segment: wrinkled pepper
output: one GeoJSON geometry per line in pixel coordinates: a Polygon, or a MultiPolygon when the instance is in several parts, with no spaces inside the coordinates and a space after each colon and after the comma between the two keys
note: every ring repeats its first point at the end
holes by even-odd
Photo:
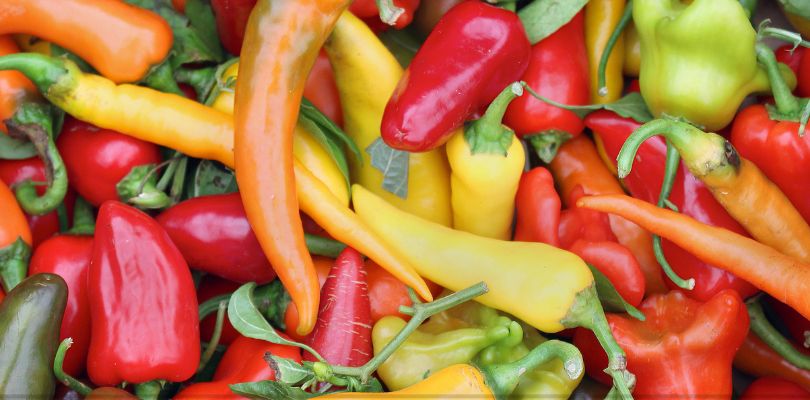
{"type": "Polygon", "coordinates": [[[444,15],[414,57],[389,100],[382,118],[381,133],[385,143],[396,149],[414,152],[431,150],[445,143],[455,131],[470,117],[481,112],[507,85],[520,79],[529,64],[530,45],[522,24],[515,13],[478,1],[466,1],[454,7],[444,15]]]}
{"type": "Polygon", "coordinates": [[[55,390],[55,378],[52,367],[58,345],[59,331],[66,302],[68,289],[63,279],[57,275],[44,273],[27,278],[9,292],[0,305],[0,346],[4,351],[0,352],[0,396],[10,398],[52,398],[55,390]]]}
{"type": "MultiPolygon", "coordinates": [[[[362,151],[380,138],[380,126],[387,101],[403,74],[403,70],[391,53],[363,22],[349,13],[344,13],[338,20],[333,31],[324,46],[333,67],[343,109],[344,128],[362,151]]],[[[444,150],[440,148],[430,151],[409,154],[408,165],[407,197],[403,199],[383,188],[383,173],[372,166],[370,154],[364,150],[360,161],[350,154],[349,159],[352,182],[359,183],[395,206],[410,213],[446,226],[451,226],[452,220],[450,197],[450,173],[444,150]]]]}
{"type": "Polygon", "coordinates": [[[89,0],[62,0],[57,8],[50,0],[5,0],[0,5],[0,34],[19,33],[29,34],[55,43],[69,50],[88,62],[103,75],[116,82],[135,82],[147,74],[150,68],[162,62],[171,49],[173,40],[171,29],[164,19],[152,12],[129,4],[123,1],[89,0]]]}
{"type": "MultiPolygon", "coordinates": [[[[37,97],[36,89],[32,83],[23,75],[15,71],[2,71],[0,74],[0,134],[8,132],[6,127],[4,121],[12,117],[18,109],[18,106],[26,101],[37,97]]],[[[0,56],[17,53],[19,49],[11,37],[7,36],[0,36],[0,56]]]]}
{"type": "Polygon", "coordinates": [[[25,217],[16,200],[14,195],[5,183],[0,180],[0,209],[2,209],[2,223],[0,223],[0,278],[5,293],[7,293],[15,286],[25,278],[28,267],[28,261],[31,254],[31,233],[25,217]]]}
{"type": "MultiPolygon", "coordinates": [[[[717,294],[706,302],[699,302],[688,298],[680,291],[654,295],[646,299],[639,308],[648,318],[642,322],[624,315],[607,315],[611,328],[617,340],[627,353],[627,368],[636,375],[635,396],[674,399],[686,397],[719,396],[730,398],[732,391],[731,380],[732,360],[748,331],[748,316],[745,305],[737,293],[731,290],[726,290],[717,294]]],[[[604,383],[610,382],[601,371],[608,363],[598,348],[598,343],[588,331],[580,330],[575,334],[574,343],[583,351],[586,361],[586,369],[590,376],[604,383]]]]}
{"type": "Polygon", "coordinates": [[[193,281],[185,260],[160,225],[143,212],[118,202],[108,201],[99,210],[92,257],[87,282],[91,319],[91,338],[87,362],[88,376],[98,385],[116,385],[122,382],[141,383],[158,379],[181,382],[189,378],[196,372],[200,357],[197,300],[193,281]]]}
{"type": "Polygon", "coordinates": [[[522,174],[515,197],[515,205],[516,217],[514,237],[514,241],[542,242],[559,248],[559,240],[558,229],[560,217],[561,201],[554,187],[554,179],[549,171],[542,167],[537,167],[522,174]]]}
{"type": "Polygon", "coordinates": [[[607,93],[599,94],[598,71],[601,58],[610,37],[620,20],[625,8],[626,0],[590,0],[585,8],[585,37],[588,54],[588,58],[590,82],[590,102],[600,104],[614,102],[622,96],[623,83],[622,68],[624,53],[624,39],[620,37],[613,47],[613,51],[609,56],[605,72],[607,93]]]}
{"type": "Polygon", "coordinates": [[[481,236],[504,240],[510,240],[514,211],[515,197],[525,162],[525,152],[523,146],[512,130],[501,123],[506,108],[511,100],[523,94],[523,89],[519,83],[512,83],[506,87],[490,105],[483,117],[467,125],[462,132],[457,133],[447,142],[446,149],[451,169],[451,195],[453,214],[453,228],[481,236]]]}

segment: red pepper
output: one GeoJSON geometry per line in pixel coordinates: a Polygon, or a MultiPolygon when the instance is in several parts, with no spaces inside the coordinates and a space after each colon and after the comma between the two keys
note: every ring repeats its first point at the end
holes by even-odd
{"type": "MultiPolygon", "coordinates": [[[[401,29],[409,25],[412,21],[415,13],[420,4],[420,0],[393,0],[393,5],[402,9],[403,13],[396,19],[394,26],[397,29],[401,29]]],[[[378,15],[379,13],[375,0],[354,0],[350,6],[349,9],[352,13],[361,18],[366,18],[375,17],[379,19],[378,15]]]]}
{"type": "Polygon", "coordinates": [[[248,18],[257,0],[212,0],[211,3],[215,18],[217,31],[224,48],[230,53],[239,56],[241,49],[248,18]]]}
{"type": "Polygon", "coordinates": [[[381,125],[382,138],[392,148],[409,151],[429,151],[445,143],[453,132],[472,116],[483,111],[488,104],[509,84],[521,78],[529,63],[530,45],[521,22],[515,13],[478,1],[467,1],[454,7],[444,15],[414,57],[386,106],[381,125]]]}
{"type": "MultiPolygon", "coordinates": [[[[560,28],[556,32],[532,46],[530,62],[522,80],[541,95],[563,104],[578,105],[588,104],[590,100],[590,83],[588,59],[584,35],[584,11],[580,11],[570,22],[560,28]]],[[[553,106],[530,95],[525,95],[513,100],[509,106],[504,118],[504,123],[514,129],[519,138],[528,138],[535,147],[557,146],[571,136],[575,137],[581,134],[584,128],[583,120],[572,111],[553,106]]]]}
{"type": "Polygon", "coordinates": [[[745,340],[740,348],[737,352],[734,359],[734,367],[747,374],[760,377],[769,376],[775,376],[789,380],[801,386],[806,390],[810,391],[810,370],[803,369],[796,366],[786,360],[760,339],[757,336],[754,332],[749,332],[745,340]]]}
{"type": "Polygon", "coordinates": [[[798,346],[806,349],[810,349],[810,320],[805,318],[795,310],[789,306],[779,301],[769,297],[769,303],[779,318],[784,324],[790,335],[798,346]]]}
{"type": "MultiPolygon", "coordinates": [[[[627,355],[627,369],[637,377],[633,396],[677,399],[687,397],[709,396],[730,398],[732,391],[731,381],[732,361],[737,350],[744,340],[748,331],[749,320],[745,305],[737,293],[731,290],[724,290],[703,303],[687,298],[681,291],[674,291],[664,295],[654,295],[646,299],[639,308],[647,316],[644,322],[625,315],[607,315],[614,336],[627,355]]],[[[600,382],[611,382],[601,370],[607,366],[607,360],[599,350],[599,343],[590,331],[578,329],[573,342],[582,350],[587,372],[600,382]]]]}
{"type": "Polygon", "coordinates": [[[521,241],[540,242],[559,247],[559,241],[558,230],[560,219],[561,201],[555,189],[553,177],[549,171],[542,167],[536,167],[522,175],[515,198],[516,220],[514,240],[521,241]]]}
{"type": "Polygon", "coordinates": [[[739,398],[739,400],[766,400],[789,399],[810,399],[810,392],[798,385],[788,380],[776,377],[762,377],[751,383],[744,393],[739,398]]]}
{"type": "MultiPolygon", "coordinates": [[[[232,293],[239,288],[241,284],[230,281],[211,275],[207,275],[202,278],[197,289],[197,297],[200,304],[213,297],[224,294],[232,293]]],[[[200,337],[203,342],[210,342],[216,325],[216,313],[213,313],[200,321],[200,337]]],[[[235,329],[228,318],[224,318],[223,322],[219,344],[224,345],[229,345],[241,335],[235,329]]]]}
{"type": "Polygon", "coordinates": [[[108,129],[103,129],[72,118],[66,118],[62,131],[56,143],[67,170],[70,185],[84,198],[93,205],[97,206],[108,200],[119,200],[115,185],[135,167],[143,165],[160,163],[161,159],[158,146],[108,129]]]}
{"type": "Polygon", "coordinates": [[[44,241],[34,252],[30,262],[28,274],[30,276],[40,273],[51,273],[61,276],[67,284],[68,290],[67,302],[61,325],[59,341],[69,337],[73,339],[73,343],[63,362],[63,370],[73,376],[80,376],[84,372],[88,349],[90,342],[90,309],[87,291],[87,279],[93,247],[93,237],[82,235],[59,235],[44,241]]]}
{"type": "Polygon", "coordinates": [[[335,81],[334,72],[325,50],[321,49],[311,70],[304,89],[303,96],[309,100],[324,114],[339,126],[343,127],[343,114],[338,89],[335,81]]]}
{"type": "MultiPolygon", "coordinates": [[[[810,97],[810,57],[801,57],[797,74],[797,94],[804,97],[810,97]]],[[[804,52],[803,48],[800,47],[796,50],[804,52]]]]}
{"type": "Polygon", "coordinates": [[[577,240],[568,250],[579,256],[586,262],[594,266],[608,278],[625,301],[634,306],[638,306],[644,297],[645,289],[645,280],[639,264],[632,252],[624,246],[616,242],[608,241],[595,241],[577,240]]]}
{"type": "MultiPolygon", "coordinates": [[[[682,278],[695,278],[695,288],[687,292],[688,296],[704,302],[717,293],[728,288],[735,289],[743,298],[758,292],[754,286],[730,273],[705,263],[679,247],[664,239],[662,243],[664,254],[675,272],[682,278]]],[[[740,224],[736,222],[714,198],[706,186],[696,178],[681,163],[669,200],[678,207],[679,211],[703,223],[724,228],[748,236],[740,224]]],[[[652,203],[657,202],[664,173],[666,153],[666,144],[663,138],[656,136],[644,142],[639,149],[634,162],[636,168],[623,180],[633,197],[652,203]]],[[[615,160],[623,143],[631,133],[642,125],[629,118],[623,118],[612,112],[603,110],[591,114],[585,119],[585,123],[601,141],[608,158],[615,160]]],[[[669,280],[665,280],[672,289],[676,286],[669,280]]]]}
{"type": "Polygon", "coordinates": [[[300,351],[297,347],[274,344],[267,341],[240,336],[228,347],[215,372],[212,382],[197,383],[189,386],[172,398],[179,399],[201,399],[205,398],[228,399],[240,399],[244,398],[233,393],[229,387],[230,384],[268,380],[276,380],[274,371],[265,360],[266,353],[300,363],[302,361],[300,351]]]}
{"type": "Polygon", "coordinates": [[[266,258],[248,221],[239,193],[197,197],[182,202],[168,209],[156,217],[157,222],[164,228],[191,267],[239,283],[251,282],[266,283],[274,279],[276,275],[266,258]]]}
{"type": "Polygon", "coordinates": [[[784,45],[775,50],[775,53],[777,61],[786,64],[798,78],[799,73],[804,54],[804,47],[798,47],[794,50],[792,45],[784,45]]]}
{"type": "MultiPolygon", "coordinates": [[[[363,256],[348,246],[336,259],[321,290],[321,302],[316,325],[309,339],[309,345],[314,349],[330,364],[351,367],[361,367],[373,357],[373,351],[371,341],[372,322],[370,312],[370,304],[363,256]]],[[[312,354],[308,353],[303,355],[305,361],[318,361],[312,354]]]]}
{"type": "Polygon", "coordinates": [[[98,216],[92,260],[87,281],[91,315],[91,340],[88,357],[88,373],[92,381],[99,385],[116,385],[122,382],[140,383],[158,379],[181,382],[191,377],[196,371],[200,358],[198,307],[193,280],[185,260],[160,225],[143,212],[118,202],[108,201],[101,206],[98,216]]]}
{"type": "Polygon", "coordinates": [[[576,204],[578,199],[586,194],[582,186],[578,185],[570,192],[567,202],[571,206],[561,213],[559,229],[560,247],[566,249],[570,248],[576,241],[583,240],[594,242],[606,241],[617,242],[618,240],[611,228],[609,218],[607,214],[577,207],[576,204]]]}

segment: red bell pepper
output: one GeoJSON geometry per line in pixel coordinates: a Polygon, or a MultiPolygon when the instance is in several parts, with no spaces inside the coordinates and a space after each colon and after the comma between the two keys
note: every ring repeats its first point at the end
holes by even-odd
{"type": "MultiPolygon", "coordinates": [[[[695,288],[687,292],[688,296],[701,301],[706,301],[719,292],[728,288],[735,289],[743,298],[758,292],[754,286],[730,273],[705,263],[686,251],[666,240],[662,240],[663,253],[675,272],[683,278],[695,278],[695,288]]],[[[703,183],[692,175],[681,162],[669,199],[681,212],[703,223],[724,228],[748,236],[741,225],[733,219],[717,201],[703,183]]],[[[655,204],[658,198],[664,174],[666,151],[666,144],[663,138],[657,136],[645,141],[640,147],[634,161],[635,169],[623,180],[633,197],[655,204]]],[[[601,110],[586,116],[585,123],[601,141],[607,157],[615,160],[624,142],[631,133],[641,125],[630,118],[623,118],[610,111],[601,110]]],[[[665,280],[672,289],[676,286],[669,280],[665,280]]]]}
{"type": "Polygon", "coordinates": [[[414,57],[387,104],[382,118],[381,133],[383,140],[394,149],[419,152],[431,150],[445,143],[453,132],[472,116],[483,112],[487,105],[508,85],[522,77],[529,63],[530,45],[522,24],[515,13],[478,1],[467,1],[454,7],[444,15],[414,57]]]}
{"type": "Polygon", "coordinates": [[[197,197],[182,202],[168,209],[155,218],[166,231],[191,267],[239,283],[251,282],[266,283],[274,279],[276,275],[262,250],[246,216],[245,211],[238,193],[197,197]]]}
{"type": "MultiPolygon", "coordinates": [[[[564,104],[575,105],[589,104],[590,98],[588,58],[584,34],[584,10],[578,13],[570,22],[560,28],[556,32],[532,46],[530,62],[522,80],[542,96],[564,104]]],[[[562,142],[569,138],[579,136],[584,128],[583,120],[572,111],[553,106],[534,97],[528,95],[517,98],[510,103],[504,118],[504,123],[515,130],[518,137],[528,140],[535,148],[543,161],[550,162],[562,142]]]]}
{"type": "Polygon", "coordinates": [[[644,297],[645,289],[645,280],[639,264],[632,252],[624,246],[616,242],[608,241],[594,241],[578,240],[568,250],[579,256],[586,262],[594,266],[609,279],[623,299],[633,306],[638,306],[644,297]]]}
{"type": "MultiPolygon", "coordinates": [[[[686,397],[712,396],[730,398],[732,391],[731,381],[732,361],[736,352],[746,337],[749,321],[745,305],[737,293],[731,290],[724,290],[704,303],[687,298],[681,291],[674,291],[664,295],[654,295],[646,299],[639,308],[646,316],[646,321],[639,321],[629,316],[610,314],[608,320],[614,336],[627,355],[627,369],[637,377],[633,396],[678,399],[686,397]]],[[[573,342],[581,349],[588,374],[602,383],[611,381],[601,370],[607,366],[607,359],[599,350],[599,343],[590,331],[578,329],[573,342]]]]}
{"type": "Polygon", "coordinates": [[[67,284],[68,290],[67,304],[62,319],[59,341],[69,337],[73,339],[73,344],[70,350],[66,355],[63,364],[64,371],[73,376],[80,376],[84,372],[88,349],[90,342],[90,307],[87,292],[87,279],[93,247],[93,237],[84,235],[59,235],[44,241],[34,252],[30,262],[28,274],[31,276],[40,273],[51,273],[61,276],[67,284]]]}
{"type": "MultiPolygon", "coordinates": [[[[420,4],[420,0],[393,0],[393,5],[403,10],[396,20],[394,26],[397,29],[401,29],[409,25],[412,21],[415,13],[420,4]]],[[[360,18],[369,18],[374,17],[378,18],[379,11],[375,0],[354,0],[348,10],[360,18]]]]}
{"type": "Polygon", "coordinates": [[[762,377],[751,383],[744,393],[739,398],[739,400],[766,400],[789,399],[810,399],[810,392],[795,383],[785,379],[777,377],[762,377]]]}
{"type": "Polygon", "coordinates": [[[72,118],[66,118],[62,131],[56,143],[66,166],[70,185],[84,198],[93,205],[97,206],[108,200],[119,200],[115,185],[135,167],[143,165],[160,163],[161,158],[158,146],[108,129],[102,129],[72,118]]]}
{"type": "Polygon", "coordinates": [[[185,260],[160,225],[143,212],[118,202],[107,201],[99,209],[92,259],[87,281],[91,315],[91,339],[88,357],[88,373],[92,381],[99,385],[116,385],[122,382],[139,383],[160,379],[181,382],[191,377],[196,371],[200,358],[198,307],[193,280],[185,260]]]}
{"type": "Polygon", "coordinates": [[[235,394],[229,388],[230,384],[268,380],[275,380],[274,370],[270,368],[264,358],[267,353],[283,358],[289,359],[299,363],[302,361],[300,351],[297,347],[274,344],[267,341],[240,336],[227,349],[216,370],[212,381],[190,385],[172,398],[177,399],[201,399],[205,398],[228,399],[240,399],[244,398],[235,394]]]}
{"type": "MultiPolygon", "coordinates": [[[[241,284],[226,280],[213,275],[207,275],[202,278],[197,289],[197,297],[200,304],[216,296],[231,293],[237,290],[241,284]]],[[[207,316],[200,321],[200,337],[202,341],[206,343],[210,341],[214,332],[216,323],[216,313],[207,316]]],[[[222,326],[221,335],[218,344],[225,345],[229,345],[241,335],[235,329],[228,318],[224,318],[222,326]]]]}
{"type": "Polygon", "coordinates": [[[514,241],[542,242],[556,247],[560,246],[559,241],[558,230],[560,219],[561,201],[555,189],[554,180],[550,172],[542,167],[536,167],[522,175],[515,198],[516,222],[515,226],[514,241]]]}

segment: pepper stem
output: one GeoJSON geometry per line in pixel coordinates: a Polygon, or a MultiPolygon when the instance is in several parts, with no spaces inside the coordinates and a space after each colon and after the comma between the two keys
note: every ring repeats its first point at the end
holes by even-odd
{"type": "Polygon", "coordinates": [[[0,70],[16,70],[22,73],[37,86],[40,93],[47,94],[51,86],[57,83],[66,75],[70,73],[65,60],[60,58],[47,56],[34,53],[18,53],[0,57],[0,70]]]}
{"type": "Polygon", "coordinates": [[[401,15],[405,13],[405,9],[398,7],[394,4],[392,0],[375,0],[376,4],[378,8],[381,21],[389,25],[394,26],[397,20],[401,15]]]}
{"type": "Polygon", "coordinates": [[[227,300],[221,300],[218,304],[215,326],[211,339],[207,345],[204,352],[201,357],[197,372],[199,372],[203,370],[214,354],[221,338],[228,302],[227,300]]]}
{"type": "Polygon", "coordinates": [[[472,154],[483,153],[499,154],[506,156],[513,139],[513,131],[507,128],[501,123],[508,106],[513,99],[523,94],[523,86],[518,82],[514,82],[508,86],[491,102],[483,116],[479,119],[469,124],[464,131],[464,137],[470,148],[472,154]]]}
{"type": "Polygon", "coordinates": [[[629,0],[626,4],[622,15],[616,26],[610,36],[601,55],[597,73],[598,81],[598,92],[599,96],[604,97],[608,95],[608,89],[606,85],[606,69],[609,58],[617,41],[620,37],[626,26],[632,18],[633,0],[629,0]]]}
{"type": "Polygon", "coordinates": [[[73,345],[73,338],[66,338],[60,343],[55,356],[53,367],[53,371],[56,378],[59,382],[78,393],[80,396],[87,397],[93,389],[87,385],[66,373],[63,369],[63,363],[68,349],[73,345]]]}
{"type": "Polygon", "coordinates": [[[767,319],[765,315],[762,307],[757,298],[747,301],[747,307],[750,319],[750,329],[771,348],[789,362],[799,368],[806,369],[810,369],[810,356],[804,354],[799,351],[786,339],[777,330],[767,319]]]}
{"type": "Polygon", "coordinates": [[[77,197],[74,207],[74,215],[72,228],[66,232],[69,234],[76,235],[93,235],[94,233],[95,224],[92,206],[82,197],[77,197]]]}
{"type": "Polygon", "coordinates": [[[781,74],[773,50],[762,42],[756,44],[756,52],[758,61],[765,66],[778,112],[785,115],[791,115],[795,116],[801,109],[799,102],[792,93],[781,74]]]}
{"type": "Polygon", "coordinates": [[[523,375],[548,362],[555,358],[563,360],[564,369],[569,379],[573,381],[579,378],[584,370],[584,363],[580,351],[572,344],[558,340],[549,340],[536,347],[525,356],[514,362],[506,364],[500,364],[483,367],[481,370],[485,377],[487,384],[496,396],[509,396],[515,389],[523,375]]]}
{"type": "Polygon", "coordinates": [[[5,293],[8,293],[27,276],[28,264],[31,254],[31,247],[19,237],[16,241],[9,245],[0,249],[0,278],[2,281],[2,285],[5,293]]]}

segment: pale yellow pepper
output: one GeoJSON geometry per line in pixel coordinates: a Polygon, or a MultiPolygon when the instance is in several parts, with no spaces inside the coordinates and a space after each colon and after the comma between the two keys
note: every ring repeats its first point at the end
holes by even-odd
{"type": "Polygon", "coordinates": [[[607,43],[623,14],[626,0],[590,0],[585,8],[585,34],[589,65],[589,71],[591,86],[591,102],[598,104],[602,104],[616,101],[621,97],[624,83],[622,72],[622,66],[625,52],[624,47],[624,40],[621,36],[617,41],[608,59],[605,74],[606,78],[605,85],[608,93],[604,96],[599,96],[598,73],[599,63],[607,43]]]}

